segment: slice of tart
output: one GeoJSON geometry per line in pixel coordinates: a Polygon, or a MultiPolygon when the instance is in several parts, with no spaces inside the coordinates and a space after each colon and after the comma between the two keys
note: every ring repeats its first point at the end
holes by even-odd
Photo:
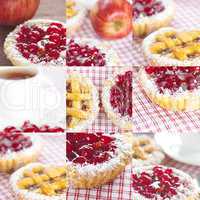
{"type": "Polygon", "coordinates": [[[66,198],[67,181],[66,170],[67,172],[66,166],[46,165],[47,164],[37,163],[31,163],[21,168],[11,175],[10,182],[13,191],[17,199],[30,200],[65,200],[66,198]]]}
{"type": "Polygon", "coordinates": [[[175,14],[175,4],[173,0],[133,0],[133,37],[143,37],[156,30],[160,28],[168,25],[171,21],[175,14]]]}
{"type": "Polygon", "coordinates": [[[75,38],[67,40],[66,61],[66,65],[69,66],[115,66],[120,65],[119,57],[116,53],[106,42],[102,42],[94,39],[84,38],[75,38]]]}
{"type": "Polygon", "coordinates": [[[200,109],[200,67],[147,67],[141,70],[139,76],[142,87],[147,95],[151,100],[151,101],[168,110],[177,111],[191,111],[195,110],[200,109]]]}
{"type": "Polygon", "coordinates": [[[92,133],[85,133],[67,133],[67,148],[66,152],[67,160],[67,165],[70,170],[70,181],[72,186],[76,188],[90,188],[97,187],[112,181],[123,172],[125,168],[131,160],[132,154],[132,148],[131,144],[127,142],[127,139],[124,135],[116,134],[92,133]]]}
{"type": "Polygon", "coordinates": [[[18,66],[40,65],[49,66],[47,65],[60,66],[65,66],[66,62],[66,28],[64,23],[58,21],[43,19],[33,19],[35,20],[30,20],[16,27],[15,30],[10,33],[7,37],[4,44],[4,51],[7,57],[13,65],[18,66]]]}
{"type": "Polygon", "coordinates": [[[119,69],[121,70],[115,72],[114,76],[105,82],[102,92],[102,103],[105,111],[114,124],[122,129],[127,130],[132,130],[133,126],[132,119],[132,101],[133,93],[132,89],[133,73],[131,68],[126,68],[122,69],[119,69]]]}
{"type": "Polygon", "coordinates": [[[146,37],[143,42],[142,47],[147,60],[151,65],[160,66],[199,66],[200,64],[200,30],[185,30],[177,29],[169,27],[165,27],[167,28],[162,28],[146,37]]]}
{"type": "Polygon", "coordinates": [[[196,184],[195,184],[193,179],[187,174],[177,169],[159,165],[157,166],[153,165],[155,166],[148,166],[144,167],[136,168],[133,169],[132,181],[132,195],[135,199],[150,200],[197,200],[197,196],[198,190],[196,184]]]}
{"type": "Polygon", "coordinates": [[[72,72],[74,73],[69,73],[67,76],[66,97],[66,111],[67,131],[80,131],[85,129],[94,121],[98,114],[99,108],[99,101],[98,92],[92,81],[84,77],[80,74],[76,72],[72,72]]]}
{"type": "Polygon", "coordinates": [[[41,139],[39,136],[33,135],[29,135],[21,133],[15,132],[11,132],[9,128],[8,128],[1,132],[0,133],[0,172],[10,172],[15,170],[23,166],[28,163],[35,161],[38,157],[41,150],[41,139]]]}

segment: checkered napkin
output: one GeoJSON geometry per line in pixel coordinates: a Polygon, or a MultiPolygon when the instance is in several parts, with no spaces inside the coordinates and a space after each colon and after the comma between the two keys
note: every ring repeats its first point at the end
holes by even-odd
{"type": "MultiPolygon", "coordinates": [[[[62,164],[66,162],[65,160],[66,160],[65,154],[66,150],[65,135],[63,134],[64,135],[42,136],[43,143],[43,149],[39,158],[39,162],[41,162],[47,164],[62,164]]],[[[15,199],[13,195],[12,194],[9,184],[9,175],[7,174],[0,173],[0,200],[13,200],[15,199]]]]}

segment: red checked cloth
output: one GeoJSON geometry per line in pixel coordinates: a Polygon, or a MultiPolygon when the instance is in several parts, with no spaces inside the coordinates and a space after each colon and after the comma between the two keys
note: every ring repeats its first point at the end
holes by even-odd
{"type": "MultiPolygon", "coordinates": [[[[42,136],[43,142],[43,149],[39,158],[39,161],[37,162],[41,162],[47,164],[62,164],[66,162],[65,152],[66,152],[65,134],[59,135],[51,134],[51,136],[42,136]]],[[[14,196],[12,194],[11,187],[10,189],[9,182],[9,174],[6,174],[0,173],[0,200],[15,200],[14,196]]]]}

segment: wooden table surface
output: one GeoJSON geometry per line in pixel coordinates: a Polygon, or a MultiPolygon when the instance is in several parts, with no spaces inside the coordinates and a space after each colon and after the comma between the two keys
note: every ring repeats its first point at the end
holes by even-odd
{"type": "MultiPolygon", "coordinates": [[[[40,5],[34,18],[45,18],[58,20],[65,21],[65,0],[40,0],[40,5]]],[[[5,38],[9,32],[13,30],[15,28],[13,27],[1,27],[0,25],[0,66],[11,66],[11,63],[7,60],[5,55],[3,51],[3,45],[5,38]]]]}

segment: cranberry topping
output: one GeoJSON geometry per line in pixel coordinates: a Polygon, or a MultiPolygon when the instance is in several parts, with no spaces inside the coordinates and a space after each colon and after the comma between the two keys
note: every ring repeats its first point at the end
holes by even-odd
{"type": "Polygon", "coordinates": [[[134,5],[133,8],[133,15],[135,19],[141,16],[151,16],[156,14],[162,12],[165,8],[162,2],[157,0],[135,0],[133,4],[134,5]]]}
{"type": "Polygon", "coordinates": [[[26,136],[20,133],[16,133],[12,132],[13,128],[11,127],[4,130],[4,131],[0,133],[0,154],[6,154],[8,152],[17,152],[30,147],[32,146],[32,142],[29,136],[26,136]],[[9,131],[11,132],[8,132],[9,131]]]}
{"type": "Polygon", "coordinates": [[[94,133],[96,134],[88,133],[67,133],[67,148],[66,150],[67,160],[71,161],[74,163],[78,163],[82,165],[85,164],[95,164],[102,163],[109,160],[115,152],[116,147],[115,143],[115,139],[113,137],[105,135],[101,133],[94,133]]]}
{"type": "Polygon", "coordinates": [[[197,89],[200,85],[200,68],[198,67],[146,67],[145,70],[155,81],[156,84],[160,92],[160,93],[164,93],[164,92],[167,88],[171,93],[172,94],[177,91],[178,91],[181,87],[182,91],[188,90],[192,90],[197,89]]]}
{"type": "Polygon", "coordinates": [[[66,50],[66,28],[64,28],[62,24],[56,23],[51,23],[47,29],[46,30],[41,28],[36,25],[29,26],[25,25],[21,27],[20,31],[17,33],[17,37],[16,39],[17,43],[16,46],[19,51],[25,58],[30,60],[33,63],[40,63],[42,62],[47,63],[53,61],[51,60],[56,60],[60,57],[61,53],[62,52],[66,50]]]}
{"type": "Polygon", "coordinates": [[[64,129],[60,127],[50,127],[49,125],[45,125],[41,126],[40,127],[34,124],[30,123],[30,121],[25,121],[21,127],[19,128],[17,128],[13,126],[9,126],[4,129],[2,133],[15,133],[30,132],[28,133],[33,132],[64,132],[64,129]]]}
{"type": "Polygon", "coordinates": [[[122,75],[118,75],[115,82],[115,85],[112,86],[110,93],[110,102],[113,108],[122,116],[127,116],[132,117],[132,73],[131,71],[127,71],[126,73],[122,75]]]}
{"type": "Polygon", "coordinates": [[[160,197],[163,199],[170,199],[174,196],[177,195],[177,189],[180,185],[180,182],[178,177],[176,176],[171,168],[163,168],[160,166],[155,166],[152,171],[151,173],[143,172],[140,174],[133,174],[132,177],[132,185],[135,191],[136,192],[143,196],[147,198],[154,199],[160,199],[160,197]]]}
{"type": "Polygon", "coordinates": [[[67,43],[66,60],[67,58],[66,65],[69,66],[105,66],[106,63],[105,58],[105,53],[103,53],[98,49],[94,46],[90,46],[86,44],[79,44],[73,40],[72,39],[67,43]]]}

